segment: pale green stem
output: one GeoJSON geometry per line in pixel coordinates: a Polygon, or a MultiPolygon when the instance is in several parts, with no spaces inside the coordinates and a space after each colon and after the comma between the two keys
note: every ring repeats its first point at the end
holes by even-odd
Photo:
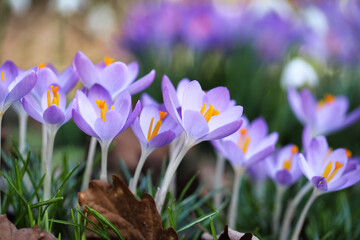
{"type": "MultiPolygon", "coordinates": [[[[2,154],[2,147],[1,143],[2,141],[1,142],[2,138],[1,136],[2,130],[1,132],[2,124],[3,113],[0,112],[0,171],[3,171],[1,170],[2,154]]],[[[2,213],[2,206],[1,191],[2,181],[3,177],[1,175],[0,177],[0,216],[2,213]]]]}
{"type": "Polygon", "coordinates": [[[96,147],[97,139],[94,137],[92,137],[90,143],[88,154],[86,162],[86,167],[82,183],[81,190],[81,191],[85,191],[88,187],[88,185],[90,181],[92,170],[93,168],[94,158],[96,147]]]}
{"type": "Polygon", "coordinates": [[[43,123],[42,128],[42,145],[41,160],[41,164],[42,176],[45,173],[46,169],[47,147],[47,143],[48,139],[46,126],[43,123]]]}
{"type": "Polygon", "coordinates": [[[273,216],[273,220],[272,225],[273,235],[276,236],[279,229],[279,223],[280,219],[282,202],[282,198],[286,188],[285,187],[281,185],[277,185],[276,188],[275,208],[275,210],[273,216]]]}
{"type": "Polygon", "coordinates": [[[159,212],[160,214],[168,191],[169,186],[173,176],[181,162],[185,155],[188,151],[194,144],[192,144],[187,141],[186,140],[175,160],[174,160],[172,164],[171,162],[167,168],[163,182],[163,183],[161,187],[156,194],[155,199],[156,205],[159,212]]]}
{"type": "Polygon", "coordinates": [[[134,195],[136,195],[136,189],[137,185],[140,175],[142,169],[147,158],[152,151],[146,150],[143,148],[142,147],[141,155],[138,163],[137,166],[133,179],[130,180],[129,188],[134,195]]]}
{"type": "Polygon", "coordinates": [[[233,186],[231,201],[230,206],[228,212],[228,220],[227,222],[229,227],[233,229],[236,229],[236,220],[237,212],[238,200],[240,189],[241,182],[244,170],[246,169],[242,168],[234,168],[235,172],[235,176],[233,186]]]}
{"type": "MultiPolygon", "coordinates": [[[[184,143],[185,137],[185,136],[186,135],[182,134],[170,144],[170,156],[169,165],[173,163],[174,162],[176,157],[179,153],[180,150],[184,143]]],[[[176,172],[175,172],[170,183],[169,189],[174,195],[175,197],[176,191],[176,180],[177,176],[176,172]]]]}
{"type": "Polygon", "coordinates": [[[26,114],[18,114],[19,118],[19,150],[23,158],[27,157],[26,156],[26,137],[27,125],[28,115],[26,114]]]}
{"type": "Polygon", "coordinates": [[[291,238],[291,240],[298,240],[299,236],[301,230],[307,213],[315,199],[319,196],[320,192],[315,188],[314,189],[312,195],[311,195],[306,204],[304,208],[296,225],[295,230],[291,238]]]}
{"type": "Polygon", "coordinates": [[[108,151],[110,143],[102,143],[100,144],[101,146],[102,157],[101,160],[101,169],[100,180],[106,182],[106,183],[108,182],[107,171],[107,165],[108,151]]]}
{"type": "Polygon", "coordinates": [[[221,204],[223,197],[223,191],[219,191],[218,190],[223,187],[223,181],[222,183],[225,166],[225,159],[223,155],[219,153],[216,153],[216,161],[215,174],[214,178],[213,189],[218,191],[216,194],[215,192],[214,199],[214,203],[216,208],[219,208],[221,204]]]}
{"type": "Polygon", "coordinates": [[[53,155],[54,141],[57,129],[52,126],[50,126],[48,130],[48,134],[47,151],[45,165],[46,173],[45,171],[44,190],[43,200],[49,200],[51,197],[51,187],[52,167],[52,161],[53,155]]]}
{"type": "Polygon", "coordinates": [[[293,200],[290,201],[285,212],[285,216],[284,216],[281,228],[280,235],[280,240],[287,240],[288,238],[290,227],[296,208],[301,200],[305,195],[311,188],[313,183],[309,182],[304,186],[303,186],[301,190],[298,193],[293,200]]]}

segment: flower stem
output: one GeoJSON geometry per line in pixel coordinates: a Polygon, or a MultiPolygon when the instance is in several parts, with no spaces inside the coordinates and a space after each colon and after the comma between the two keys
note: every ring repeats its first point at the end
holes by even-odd
{"type": "Polygon", "coordinates": [[[81,191],[85,191],[88,187],[88,185],[90,181],[93,165],[94,160],[94,156],[96,148],[97,139],[94,137],[92,137],[90,141],[90,144],[87,158],[86,163],[86,167],[82,183],[81,190],[81,191]]]}
{"type": "MultiPolygon", "coordinates": [[[[216,190],[218,190],[223,187],[223,185],[222,181],[224,172],[225,164],[225,159],[223,155],[219,153],[217,153],[215,173],[213,189],[216,190]]],[[[223,191],[218,191],[220,192],[215,193],[214,198],[214,203],[216,208],[218,208],[220,207],[223,196],[223,191]]]]}
{"type": "Polygon", "coordinates": [[[100,180],[106,182],[106,183],[108,182],[107,173],[107,161],[109,145],[111,145],[108,143],[103,143],[99,144],[101,145],[102,158],[101,159],[101,169],[100,180]]]}
{"type": "Polygon", "coordinates": [[[26,138],[27,124],[28,116],[25,112],[25,114],[18,114],[19,118],[19,150],[23,158],[25,158],[26,146],[26,138]]]}
{"type": "Polygon", "coordinates": [[[186,140],[175,160],[171,163],[169,165],[167,168],[163,182],[163,183],[159,191],[156,193],[155,200],[158,211],[159,211],[160,214],[162,209],[168,190],[169,186],[173,176],[181,162],[185,155],[188,151],[193,145],[194,144],[191,144],[187,141],[186,140]]]}
{"type": "Polygon", "coordinates": [[[291,240],[298,240],[300,232],[302,228],[305,218],[306,215],[310,207],[314,201],[319,195],[320,194],[318,190],[315,187],[311,196],[308,200],[304,208],[296,225],[295,230],[291,238],[291,240]]]}
{"type": "Polygon", "coordinates": [[[232,193],[231,201],[228,213],[228,220],[227,222],[229,227],[233,229],[236,229],[236,225],[235,227],[236,221],[237,212],[238,200],[239,192],[242,178],[244,170],[243,168],[237,168],[239,169],[234,168],[235,170],[235,176],[232,193]]]}
{"type": "Polygon", "coordinates": [[[136,195],[136,189],[137,185],[140,175],[141,171],[146,160],[149,155],[152,151],[147,151],[142,148],[141,155],[138,163],[137,166],[133,179],[130,180],[129,188],[134,195],[136,195]]]}
{"type": "Polygon", "coordinates": [[[48,134],[47,151],[45,165],[46,172],[44,183],[44,190],[43,201],[45,200],[49,200],[51,196],[51,187],[52,167],[52,161],[53,155],[54,141],[56,133],[56,129],[52,126],[51,125],[48,129],[48,134]]]}
{"type": "Polygon", "coordinates": [[[281,185],[277,185],[276,188],[275,208],[275,212],[274,212],[272,225],[273,235],[276,236],[279,229],[279,223],[281,211],[282,202],[282,198],[285,191],[285,187],[281,185]]]}
{"type": "Polygon", "coordinates": [[[47,130],[45,125],[43,123],[42,128],[42,144],[41,161],[41,165],[42,175],[44,174],[46,170],[46,166],[47,150],[47,140],[48,142],[47,135],[47,130]]]}
{"type": "MultiPolygon", "coordinates": [[[[182,134],[170,144],[170,154],[169,165],[173,163],[174,162],[176,157],[179,153],[180,150],[184,143],[185,137],[185,136],[186,135],[182,134]]],[[[177,176],[176,172],[174,172],[169,188],[171,192],[175,195],[176,193],[176,182],[177,176]]]]}
{"type": "Polygon", "coordinates": [[[311,189],[313,183],[309,182],[304,186],[302,188],[291,202],[289,203],[285,212],[285,214],[281,228],[280,235],[280,240],[287,240],[288,238],[290,227],[296,208],[299,203],[306,193],[311,189]]]}
{"type": "MultiPolygon", "coordinates": [[[[3,113],[0,112],[0,171],[2,171],[1,168],[2,151],[2,147],[1,143],[2,137],[1,133],[3,132],[1,131],[2,125],[2,121],[3,113]]],[[[0,177],[0,216],[2,213],[2,206],[1,193],[2,179],[3,179],[1,175],[0,177]]]]}

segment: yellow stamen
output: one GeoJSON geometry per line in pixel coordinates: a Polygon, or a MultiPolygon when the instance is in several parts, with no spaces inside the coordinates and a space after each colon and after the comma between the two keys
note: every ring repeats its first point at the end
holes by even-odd
{"type": "Polygon", "coordinates": [[[2,71],[1,75],[1,79],[4,83],[5,78],[4,77],[4,72],[2,71]]]}
{"type": "Polygon", "coordinates": [[[345,149],[347,157],[350,158],[352,157],[352,152],[350,150],[346,149],[345,149]]]}
{"type": "Polygon", "coordinates": [[[344,164],[340,163],[337,161],[335,163],[335,168],[332,172],[331,175],[330,172],[332,168],[332,161],[330,161],[326,167],[322,176],[325,178],[326,182],[329,182],[336,174],[340,168],[344,166],[344,164]],[[328,175],[330,174],[330,176],[328,175]]]}
{"type": "Polygon", "coordinates": [[[205,111],[206,107],[206,102],[204,105],[203,103],[202,109],[201,107],[200,113],[203,115],[205,111]]]}
{"type": "Polygon", "coordinates": [[[100,116],[105,122],[105,114],[108,110],[107,104],[106,103],[104,99],[104,101],[98,100],[96,100],[96,103],[100,109],[100,116]]]}
{"type": "Polygon", "coordinates": [[[242,149],[244,154],[246,153],[250,142],[250,136],[247,135],[247,129],[245,128],[243,128],[239,130],[240,132],[240,136],[238,141],[238,145],[240,149],[242,149]]]}
{"type": "Polygon", "coordinates": [[[160,118],[155,125],[154,129],[152,131],[153,120],[154,122],[154,116],[151,120],[148,132],[147,140],[149,141],[157,135],[161,126],[162,122],[162,121],[168,113],[167,112],[159,111],[160,117],[160,118]]]}
{"type": "Polygon", "coordinates": [[[291,169],[293,157],[296,156],[294,155],[298,153],[298,148],[295,144],[291,149],[291,157],[287,160],[284,161],[283,165],[283,169],[287,169],[289,172],[291,169]]]}
{"type": "Polygon", "coordinates": [[[47,66],[46,63],[41,63],[38,65],[38,69],[41,69],[47,66]]]}
{"type": "Polygon", "coordinates": [[[50,88],[53,94],[53,98],[51,102],[51,97],[50,90],[47,91],[47,99],[48,107],[52,104],[56,104],[54,105],[59,106],[59,93],[57,92],[59,88],[59,86],[53,87],[55,86],[51,85],[50,88]]]}
{"type": "Polygon", "coordinates": [[[320,100],[317,105],[318,108],[322,108],[325,104],[329,104],[334,102],[336,98],[334,95],[330,94],[325,94],[324,99],[320,100]]]}
{"type": "Polygon", "coordinates": [[[283,164],[283,169],[285,169],[289,171],[291,170],[292,160],[293,159],[288,159],[290,160],[285,160],[283,164]]]}
{"type": "Polygon", "coordinates": [[[201,114],[205,116],[204,117],[207,122],[209,122],[211,118],[212,117],[216,115],[219,115],[219,111],[214,109],[215,108],[211,105],[210,105],[208,110],[206,112],[205,111],[206,108],[206,103],[204,103],[200,111],[201,114]],[[204,115],[204,112],[206,113],[204,115]]]}
{"type": "Polygon", "coordinates": [[[114,106],[111,106],[112,111],[114,108],[114,106]]]}
{"type": "Polygon", "coordinates": [[[113,63],[114,61],[115,63],[115,59],[111,58],[107,56],[104,58],[104,61],[106,65],[107,66],[113,63]]]}
{"type": "Polygon", "coordinates": [[[291,148],[291,152],[294,156],[294,154],[298,153],[298,147],[295,145],[291,148]]]}

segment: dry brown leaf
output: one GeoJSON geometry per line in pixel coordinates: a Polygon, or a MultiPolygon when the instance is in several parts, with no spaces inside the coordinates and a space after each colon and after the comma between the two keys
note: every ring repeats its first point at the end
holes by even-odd
{"type": "MultiPolygon", "coordinates": [[[[251,233],[250,232],[246,233],[241,233],[234,230],[230,228],[226,225],[223,232],[218,236],[218,240],[259,240],[258,238],[251,233]]],[[[213,236],[208,233],[204,233],[202,236],[202,239],[207,240],[212,240],[213,238],[213,236]]]]}
{"type": "MultiPolygon", "coordinates": [[[[78,199],[80,204],[88,214],[88,218],[92,221],[98,224],[96,218],[91,215],[85,208],[86,205],[92,208],[101,214],[117,227],[118,229],[126,239],[147,240],[177,240],[178,236],[173,228],[169,228],[165,231],[161,224],[161,217],[157,210],[154,200],[150,195],[146,194],[141,201],[137,200],[128,188],[126,184],[117,176],[113,176],[113,186],[102,181],[96,180],[92,180],[87,191],[78,193],[78,199]]],[[[99,237],[91,232],[87,232],[87,237],[99,237]]],[[[116,238],[115,232],[109,231],[110,236],[116,238]]]]}
{"type": "Polygon", "coordinates": [[[31,228],[27,228],[17,229],[15,225],[10,221],[8,219],[6,215],[1,215],[0,218],[0,240],[56,240],[56,238],[52,234],[48,232],[42,231],[40,227],[36,225],[31,228]]]}

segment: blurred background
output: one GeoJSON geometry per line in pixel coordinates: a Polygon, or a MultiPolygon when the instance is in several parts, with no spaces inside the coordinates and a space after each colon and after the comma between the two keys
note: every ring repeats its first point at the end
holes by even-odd
{"type": "MultiPolygon", "coordinates": [[[[156,69],[156,79],[146,92],[158,100],[162,101],[160,86],[162,75],[166,73],[175,84],[183,78],[197,79],[205,90],[220,85],[229,87],[232,98],[244,107],[244,114],[251,120],[263,115],[269,125],[269,131],[279,131],[279,145],[284,145],[291,142],[300,145],[302,127],[289,108],[286,96],[286,88],[292,86],[300,88],[309,87],[319,100],[327,93],[348,96],[351,110],[360,105],[359,87],[360,33],[360,3],[348,0],[338,1],[235,0],[143,1],[127,0],[115,1],[91,0],[0,0],[0,62],[10,59],[20,67],[26,69],[44,62],[51,63],[60,70],[71,64],[75,53],[81,49],[95,64],[108,56],[124,62],[139,61],[141,76],[152,69],[156,69]]],[[[85,160],[89,139],[71,122],[60,129],[56,139],[56,153],[60,155],[67,153],[74,162],[85,160]]],[[[118,169],[117,158],[125,159],[130,169],[134,168],[140,153],[137,141],[130,130],[117,137],[112,153],[115,162],[111,169],[118,169]]],[[[360,123],[356,124],[347,129],[329,136],[329,142],[334,147],[347,147],[356,155],[360,154],[360,123]]],[[[17,142],[17,118],[13,112],[8,112],[4,118],[5,138],[9,146],[12,139],[17,142]]],[[[41,126],[31,120],[27,139],[31,149],[40,152],[41,126]]],[[[153,154],[154,159],[162,159],[167,149],[163,149],[153,154]]],[[[208,160],[203,166],[204,176],[208,176],[208,160]]],[[[209,150],[209,145],[201,145],[199,150],[209,150]]],[[[204,158],[215,158],[211,154],[204,158]]],[[[68,98],[73,97],[75,90],[68,98]]]]}

